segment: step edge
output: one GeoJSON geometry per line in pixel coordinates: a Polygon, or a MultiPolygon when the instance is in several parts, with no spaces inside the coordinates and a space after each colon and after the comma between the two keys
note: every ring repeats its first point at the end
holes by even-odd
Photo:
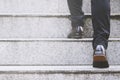
{"type": "MultiPolygon", "coordinates": [[[[37,13],[0,13],[0,17],[66,17],[70,16],[70,13],[41,13],[43,14],[37,13]]],[[[120,13],[111,13],[111,16],[120,16],[120,13]]],[[[85,16],[91,16],[91,13],[85,13],[85,16]]]]}
{"type": "MultiPolygon", "coordinates": [[[[75,39],[61,38],[7,38],[9,39],[5,38],[1,38],[0,41],[1,42],[7,42],[5,41],[10,42],[15,42],[13,41],[21,42],[25,42],[38,41],[49,41],[56,42],[54,41],[63,42],[65,41],[66,42],[74,42],[72,41],[77,42],[81,41],[86,42],[90,42],[94,39],[93,38],[89,38],[75,39]]],[[[109,42],[114,41],[120,41],[120,38],[109,38],[109,42]]]]}
{"type": "Polygon", "coordinates": [[[48,73],[46,74],[51,73],[49,74],[54,73],[120,73],[120,66],[111,66],[108,68],[104,68],[100,69],[98,68],[94,68],[91,66],[0,66],[0,74],[5,73],[16,73],[14,74],[19,73],[48,73]]]}

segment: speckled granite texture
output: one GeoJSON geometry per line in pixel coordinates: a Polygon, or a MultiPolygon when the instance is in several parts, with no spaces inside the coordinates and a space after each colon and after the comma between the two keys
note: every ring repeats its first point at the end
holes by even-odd
{"type": "MultiPolygon", "coordinates": [[[[23,42],[15,41],[14,40],[9,42],[10,41],[4,42],[5,41],[0,42],[0,65],[5,65],[9,64],[22,65],[81,65],[92,64],[92,59],[93,51],[91,41],[87,40],[79,41],[68,41],[70,40],[64,41],[21,41],[23,42]]],[[[108,59],[111,65],[112,64],[120,64],[119,59],[120,53],[119,45],[120,47],[120,39],[119,41],[115,40],[109,42],[109,47],[107,53],[108,59]]]]}
{"type": "MultiPolygon", "coordinates": [[[[67,17],[60,17],[62,18],[52,17],[49,18],[45,17],[0,17],[0,38],[66,38],[67,36],[70,32],[71,28],[70,21],[67,17]]],[[[120,26],[119,28],[120,23],[119,19],[112,18],[111,21],[111,37],[117,38],[120,37],[120,26]]],[[[84,34],[83,37],[88,37],[88,38],[92,37],[93,31],[91,20],[90,18],[86,18],[84,30],[84,34]]]]}
{"type": "Polygon", "coordinates": [[[68,17],[69,13],[68,7],[67,4],[67,0],[0,0],[0,80],[120,80],[120,65],[119,67],[120,63],[120,29],[120,9],[119,4],[120,6],[120,0],[111,0],[111,33],[110,37],[114,39],[109,40],[109,46],[107,51],[107,55],[109,63],[115,68],[113,69],[105,69],[98,73],[94,72],[97,71],[101,71],[101,70],[95,69],[93,68],[89,70],[88,66],[92,66],[92,59],[93,55],[92,42],[91,44],[92,39],[85,39],[87,38],[91,38],[93,33],[93,31],[90,16],[90,11],[91,13],[90,6],[90,0],[83,0],[83,9],[86,15],[89,15],[89,17],[87,17],[85,21],[84,34],[84,39],[80,40],[74,40],[68,39],[66,38],[69,33],[71,29],[70,21],[68,17]],[[83,73],[71,73],[71,70],[72,72],[74,67],[76,72],[77,71],[82,70],[83,73]],[[48,72],[42,73],[40,72],[46,70],[47,65],[52,66],[47,68],[48,72]],[[69,71],[66,73],[58,73],[62,68],[64,72],[65,71],[69,71]],[[55,73],[52,73],[48,70],[51,70],[52,68],[55,73]],[[57,70],[59,65],[62,65],[61,66],[60,70],[57,70]],[[75,68],[75,66],[79,66],[78,65],[82,67],[80,68],[75,68]],[[33,69],[35,73],[30,73],[33,69]],[[70,68],[65,68],[65,66],[67,66],[70,68]],[[24,69],[26,72],[25,74],[23,71],[24,69]],[[14,71],[10,71],[11,68],[14,71]],[[17,73],[13,72],[17,70],[17,73]],[[55,66],[56,68],[52,67],[55,66]],[[34,38],[34,40],[31,39],[34,38]],[[6,40],[3,39],[5,38],[6,40]],[[6,69],[5,67],[6,64],[6,69]],[[18,66],[17,68],[15,67],[18,66]]]}
{"type": "Polygon", "coordinates": [[[120,78],[120,74],[115,73],[113,74],[0,74],[0,79],[3,80],[119,80],[120,78]]]}
{"type": "MultiPolygon", "coordinates": [[[[46,13],[44,14],[49,13],[67,13],[69,12],[67,4],[67,0],[41,0],[43,1],[39,0],[11,0],[13,1],[5,0],[0,0],[0,14],[9,13],[7,14],[22,13],[20,14],[29,13],[36,13],[34,14],[39,13],[46,13]]],[[[120,0],[111,0],[111,3],[112,13],[119,13],[120,11],[120,7],[118,7],[120,3],[120,0]]],[[[91,12],[90,7],[90,0],[82,0],[84,1],[83,10],[87,13],[91,12]]]]}

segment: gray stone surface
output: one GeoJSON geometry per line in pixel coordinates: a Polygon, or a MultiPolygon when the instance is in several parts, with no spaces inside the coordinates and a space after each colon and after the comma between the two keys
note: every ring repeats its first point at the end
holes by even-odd
{"type": "MultiPolygon", "coordinates": [[[[7,40],[8,41],[2,40],[0,43],[0,65],[81,65],[92,64],[92,59],[93,51],[92,47],[91,40],[87,39],[81,40],[71,40],[67,39],[63,40],[64,39],[61,39],[57,40],[33,40],[27,41],[7,40]]],[[[115,39],[117,40],[111,40],[109,43],[109,47],[107,53],[108,59],[110,64],[113,65],[118,65],[120,64],[119,59],[120,61],[119,55],[120,57],[120,48],[119,50],[120,43],[120,39],[115,39]]]]}
{"type": "MultiPolygon", "coordinates": [[[[89,68],[90,67],[84,68],[83,68],[84,73],[82,73],[77,71],[76,70],[77,74],[75,73],[71,73],[71,71],[74,71],[72,67],[71,68],[70,70],[66,71],[67,73],[62,72],[63,73],[57,73],[60,71],[62,70],[61,69],[65,68],[63,67],[57,72],[55,70],[55,73],[51,72],[46,73],[42,73],[39,71],[44,71],[47,69],[41,70],[37,70],[36,73],[32,73],[31,75],[31,70],[27,72],[29,73],[22,73],[21,69],[20,71],[17,72],[19,73],[14,73],[14,70],[13,72],[3,73],[5,72],[0,72],[0,79],[3,80],[119,80],[120,78],[120,73],[115,73],[117,72],[113,73],[109,72],[107,73],[106,74],[107,70],[109,71],[112,69],[103,69],[105,70],[104,72],[106,73],[99,72],[100,73],[96,73],[98,72],[94,73],[93,74],[94,70],[94,68],[92,71],[93,71],[93,72],[87,73],[84,71],[84,69],[85,70],[89,68]]],[[[102,70],[97,70],[96,68],[95,70],[100,71],[104,71],[102,70]]],[[[79,66],[78,69],[79,71],[79,66]]]]}
{"type": "MultiPolygon", "coordinates": [[[[52,70],[52,73],[51,71],[51,67],[49,66],[47,70],[46,67],[47,66],[41,66],[45,68],[42,69],[42,68],[38,66],[36,67],[36,66],[32,68],[31,70],[26,69],[26,70],[25,74],[24,71],[21,71],[25,68],[26,68],[28,67],[24,67],[20,66],[17,70],[16,67],[12,66],[11,69],[14,68],[15,68],[12,72],[10,71],[6,72],[6,70],[5,71],[1,70],[3,71],[0,71],[0,79],[3,80],[119,80],[120,76],[120,73],[116,73],[119,71],[112,72],[112,73],[110,72],[118,69],[119,70],[120,70],[118,66],[118,68],[115,68],[115,66],[114,66],[114,70],[112,68],[108,69],[104,69],[98,70],[100,69],[94,69],[87,66],[84,67],[78,66],[77,67],[76,66],[72,67],[73,66],[66,67],[62,66],[61,68],[58,66],[59,67],[55,66],[56,67],[52,66],[52,68],[56,68],[52,70]],[[35,71],[31,71],[34,69],[33,68],[35,68],[34,70],[36,70],[35,73],[30,73],[35,71]],[[75,73],[71,72],[73,71],[77,72],[75,73]],[[88,70],[87,74],[86,71],[86,70],[88,70]],[[17,73],[15,72],[16,70],[17,72],[17,73]],[[45,71],[44,73],[42,72],[45,71]],[[83,71],[82,73],[80,72],[83,71]],[[75,67],[76,67],[75,69],[74,67],[75,67]],[[57,71],[56,69],[57,67],[57,71]],[[61,69],[58,69],[59,68],[61,69]],[[60,72],[61,71],[63,72],[60,72]]],[[[10,68],[9,66],[5,68],[8,70],[9,68],[10,70],[10,68]]]]}
{"type": "Polygon", "coordinates": [[[120,74],[115,73],[113,74],[0,74],[0,79],[3,80],[119,80],[120,78],[120,74]]]}
{"type": "MultiPolygon", "coordinates": [[[[39,0],[10,0],[12,1],[6,0],[0,0],[0,12],[1,14],[8,13],[8,14],[21,13],[21,14],[26,13],[31,14],[29,13],[33,13],[37,14],[35,13],[41,13],[39,14],[44,13],[69,13],[68,7],[67,4],[67,0],[41,0],[43,1],[39,0]]],[[[120,0],[111,0],[111,3],[112,13],[119,13],[120,11],[120,6],[119,8],[120,0]]],[[[89,13],[91,11],[90,8],[90,0],[82,0],[84,1],[83,10],[86,12],[84,13],[89,13]]]]}
{"type": "Polygon", "coordinates": [[[99,69],[93,68],[90,66],[0,66],[0,79],[3,80],[119,80],[120,76],[119,70],[120,72],[120,66],[113,66],[107,69],[99,69]]]}
{"type": "Polygon", "coordinates": [[[0,19],[0,38],[19,38],[17,37],[21,38],[19,37],[24,38],[32,38],[47,37],[65,37],[67,33],[68,34],[70,30],[70,21],[68,19],[64,18],[59,18],[55,17],[51,18],[50,16],[50,18],[38,17],[16,17],[18,18],[14,17],[3,17],[1,18],[0,19]]]}
{"type": "MultiPolygon", "coordinates": [[[[0,38],[66,38],[68,34],[69,34],[71,29],[70,20],[66,17],[0,17],[0,38]]],[[[111,18],[111,37],[120,37],[120,29],[119,24],[120,26],[120,20],[119,18],[115,19],[116,18],[111,18]]],[[[90,18],[87,18],[85,23],[84,32],[84,37],[92,37],[93,32],[91,20],[90,18]]]]}

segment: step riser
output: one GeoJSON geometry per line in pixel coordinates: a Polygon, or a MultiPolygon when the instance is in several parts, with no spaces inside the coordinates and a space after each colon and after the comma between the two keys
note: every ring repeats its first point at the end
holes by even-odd
{"type": "MultiPolygon", "coordinates": [[[[42,0],[44,1],[36,0],[24,0],[26,1],[21,0],[17,1],[19,0],[11,0],[13,1],[5,0],[0,0],[0,11],[1,15],[3,13],[13,13],[11,14],[16,13],[69,13],[69,12],[67,4],[67,0],[61,1],[63,0],[42,0]]],[[[119,6],[120,0],[111,0],[111,3],[112,13],[120,13],[120,8],[119,6]]],[[[90,7],[90,0],[83,0],[84,4],[83,5],[83,10],[86,12],[84,13],[88,13],[91,12],[90,7]]]]}
{"type": "Polygon", "coordinates": [[[112,74],[59,74],[55,73],[57,74],[0,74],[0,79],[3,80],[119,80],[120,78],[120,74],[116,73],[112,74]]]}
{"type": "MultiPolygon", "coordinates": [[[[55,41],[51,42],[47,41],[41,41],[25,42],[27,41],[20,42],[16,42],[12,41],[14,42],[0,42],[0,65],[5,65],[9,64],[18,65],[81,65],[92,64],[92,59],[93,51],[91,42],[67,42],[61,41],[63,42],[55,41]]],[[[109,47],[107,52],[109,63],[113,65],[120,64],[119,59],[120,52],[119,45],[120,47],[120,43],[119,41],[115,41],[113,42],[109,42],[109,47]]]]}
{"type": "MultiPolygon", "coordinates": [[[[60,18],[52,17],[1,17],[0,20],[0,38],[44,38],[42,37],[51,38],[66,38],[69,33],[70,33],[71,27],[71,21],[66,17],[58,17],[60,18]]],[[[120,23],[120,19],[118,19],[112,18],[111,21],[111,36],[109,37],[120,37],[120,26],[119,28],[120,23]]],[[[91,19],[89,18],[87,18],[85,23],[84,32],[84,36],[82,37],[92,37],[93,32],[91,19]]]]}

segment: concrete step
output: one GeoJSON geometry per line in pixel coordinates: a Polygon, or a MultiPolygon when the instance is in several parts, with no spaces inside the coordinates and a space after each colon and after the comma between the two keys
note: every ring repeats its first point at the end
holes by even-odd
{"type": "Polygon", "coordinates": [[[120,78],[120,66],[111,66],[110,68],[106,69],[99,69],[93,68],[90,66],[0,66],[0,79],[3,80],[34,80],[32,79],[37,80],[119,80],[120,78]]]}
{"type": "MultiPolygon", "coordinates": [[[[10,0],[12,1],[6,0],[0,0],[0,13],[9,13],[7,14],[12,13],[12,14],[15,13],[69,13],[68,7],[67,4],[67,0],[41,0],[43,1],[39,0],[10,0]]],[[[112,13],[120,13],[120,9],[119,4],[120,4],[120,0],[111,0],[111,3],[112,13]]],[[[90,13],[90,0],[83,0],[84,4],[83,2],[83,9],[85,12],[86,13],[90,13]]]]}
{"type": "MultiPolygon", "coordinates": [[[[29,17],[31,16],[20,16],[20,15],[12,17],[13,16],[7,15],[9,16],[4,17],[6,16],[1,17],[3,16],[0,17],[0,38],[66,38],[69,33],[70,33],[71,27],[71,22],[68,17],[68,16],[63,15],[49,16],[45,17],[45,15],[43,16],[37,16],[39,15],[35,16],[36,15],[29,17]]],[[[120,35],[120,26],[119,28],[120,22],[120,17],[111,17],[111,35],[110,37],[114,38],[118,38],[120,37],[119,33],[120,35]]],[[[92,37],[93,31],[92,27],[92,23],[90,17],[88,16],[85,21],[84,34],[84,36],[82,37],[88,38],[92,37]]]]}
{"type": "MultiPolygon", "coordinates": [[[[1,39],[0,42],[0,65],[91,65],[92,63],[93,50],[92,47],[92,40],[91,38],[79,39],[63,39],[59,38],[55,39],[46,39],[42,38],[44,39],[1,39]]],[[[120,45],[120,38],[111,38],[109,41],[109,46],[107,52],[107,54],[110,65],[120,65],[120,61],[119,63],[120,57],[119,59],[120,51],[119,47],[120,45]]]]}

